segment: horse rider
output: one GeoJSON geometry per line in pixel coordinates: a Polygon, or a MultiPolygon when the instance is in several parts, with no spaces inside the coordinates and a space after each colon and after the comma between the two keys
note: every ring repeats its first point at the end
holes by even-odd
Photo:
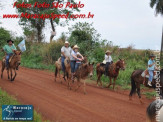
{"type": "Polygon", "coordinates": [[[152,86],[151,82],[152,82],[154,75],[154,71],[156,66],[155,63],[155,56],[156,55],[152,54],[151,53],[150,58],[148,62],[148,71],[149,75],[148,84],[150,86],[152,86]]]}
{"type": "Polygon", "coordinates": [[[73,81],[74,79],[74,74],[76,71],[78,67],[78,63],[76,63],[76,61],[80,61],[84,60],[84,58],[79,52],[79,48],[76,44],[73,48],[70,59],[71,64],[70,62],[71,66],[71,77],[73,81]],[[82,58],[78,58],[77,56],[78,55],[82,58]]]}
{"type": "Polygon", "coordinates": [[[105,60],[104,61],[106,62],[105,69],[105,74],[107,77],[108,73],[108,69],[110,64],[113,63],[111,55],[111,51],[107,50],[105,53],[105,60]]]}
{"type": "Polygon", "coordinates": [[[67,41],[65,41],[64,45],[61,49],[61,63],[63,72],[65,73],[65,69],[64,60],[69,57],[70,59],[71,51],[71,47],[69,47],[69,42],[67,41]]]}
{"type": "Polygon", "coordinates": [[[13,52],[17,49],[16,48],[14,44],[14,41],[10,39],[11,40],[7,40],[8,45],[7,43],[2,49],[3,52],[5,52],[6,58],[6,68],[8,71],[9,65],[9,61],[10,57],[15,53],[13,52]]]}

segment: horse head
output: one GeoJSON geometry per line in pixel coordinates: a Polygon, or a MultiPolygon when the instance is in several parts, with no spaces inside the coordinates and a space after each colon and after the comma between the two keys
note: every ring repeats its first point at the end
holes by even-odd
{"type": "Polygon", "coordinates": [[[91,64],[90,62],[86,64],[84,64],[84,68],[87,70],[88,70],[90,77],[94,76],[93,75],[94,68],[93,67],[94,63],[91,64]]]}
{"type": "Polygon", "coordinates": [[[16,69],[18,69],[18,68],[21,63],[21,53],[22,55],[21,51],[19,51],[15,50],[14,53],[14,55],[12,59],[15,63],[16,65],[16,69]]]}
{"type": "Polygon", "coordinates": [[[119,57],[119,61],[117,63],[117,68],[124,70],[125,70],[125,60],[124,59],[120,59],[119,57]]]}

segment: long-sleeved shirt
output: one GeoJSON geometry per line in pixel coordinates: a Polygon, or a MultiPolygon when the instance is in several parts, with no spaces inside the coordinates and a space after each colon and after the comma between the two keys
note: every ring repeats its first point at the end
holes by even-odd
{"type": "Polygon", "coordinates": [[[107,62],[111,62],[112,60],[112,58],[109,54],[109,56],[105,54],[105,61],[107,62]]]}

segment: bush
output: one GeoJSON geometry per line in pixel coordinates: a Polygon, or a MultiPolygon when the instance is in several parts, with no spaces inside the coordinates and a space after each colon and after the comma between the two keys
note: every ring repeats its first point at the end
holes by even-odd
{"type": "Polygon", "coordinates": [[[54,61],[58,60],[58,59],[61,55],[61,49],[64,44],[62,41],[58,40],[58,41],[50,43],[51,44],[46,44],[43,49],[43,55],[42,53],[44,61],[44,62],[52,64],[54,63],[54,61]]]}

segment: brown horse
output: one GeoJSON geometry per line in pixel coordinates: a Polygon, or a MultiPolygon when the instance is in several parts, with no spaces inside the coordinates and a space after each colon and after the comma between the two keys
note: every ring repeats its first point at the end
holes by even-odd
{"type": "MultiPolygon", "coordinates": [[[[16,74],[16,70],[18,70],[18,68],[21,63],[21,51],[14,51],[13,57],[12,55],[9,60],[10,60],[9,63],[9,67],[7,71],[8,76],[8,80],[9,79],[12,81],[14,81],[16,77],[17,73],[16,74]],[[14,70],[15,74],[13,78],[13,75],[12,70],[14,70]],[[10,72],[10,77],[9,74],[9,70],[10,72]]],[[[6,66],[6,61],[4,56],[2,63],[1,76],[2,79],[3,77],[3,72],[6,66]]]]}
{"type": "Polygon", "coordinates": [[[60,77],[60,72],[62,69],[61,60],[61,56],[55,63],[55,68],[56,66],[55,71],[55,82],[56,80],[57,74],[59,74],[59,79],[60,77]]]}
{"type": "MultiPolygon", "coordinates": [[[[144,83],[144,76],[143,78],[141,75],[144,71],[145,70],[137,70],[133,71],[133,72],[131,76],[131,90],[129,96],[129,100],[132,100],[132,95],[137,92],[137,93],[139,97],[140,102],[143,103],[141,99],[140,89],[140,85],[144,83]]],[[[161,70],[160,73],[160,86],[163,86],[163,70],[161,70]]],[[[154,79],[152,82],[152,89],[153,88],[156,88],[155,83],[156,83],[154,79]]],[[[160,94],[163,98],[163,87],[160,87],[160,91],[161,89],[160,94]]],[[[145,80],[145,84],[144,84],[145,86],[151,88],[151,87],[149,87],[147,84],[148,80],[146,77],[145,80]]]]}
{"type": "MultiPolygon", "coordinates": [[[[110,81],[109,86],[108,84],[108,89],[112,84],[112,78],[114,78],[113,89],[115,88],[115,82],[119,74],[119,71],[120,69],[125,70],[125,61],[121,59],[120,59],[115,63],[110,64],[109,68],[108,69],[108,74],[110,81]]],[[[98,63],[96,66],[96,71],[98,79],[97,80],[97,87],[98,85],[99,80],[100,82],[102,87],[101,77],[105,72],[105,66],[101,65],[101,63],[98,63]]]]}
{"type": "MultiPolygon", "coordinates": [[[[81,79],[85,79],[89,74],[91,78],[93,75],[93,70],[94,68],[93,67],[94,63],[90,64],[91,63],[83,63],[83,65],[82,63],[80,67],[79,65],[79,68],[75,73],[74,77],[77,78],[77,89],[76,87],[75,91],[81,86],[80,81],[81,79]]],[[[86,87],[85,89],[86,85],[85,80],[84,81],[84,94],[86,94],[86,87]]]]}
{"type": "MultiPolygon", "coordinates": [[[[66,58],[64,61],[65,66],[65,70],[64,77],[68,77],[67,78],[68,84],[68,88],[71,89],[71,69],[70,62],[70,58],[66,58]]],[[[87,57],[84,57],[84,60],[82,62],[83,64],[87,63],[87,57]]],[[[63,79],[67,80],[65,78],[63,79]]]]}

